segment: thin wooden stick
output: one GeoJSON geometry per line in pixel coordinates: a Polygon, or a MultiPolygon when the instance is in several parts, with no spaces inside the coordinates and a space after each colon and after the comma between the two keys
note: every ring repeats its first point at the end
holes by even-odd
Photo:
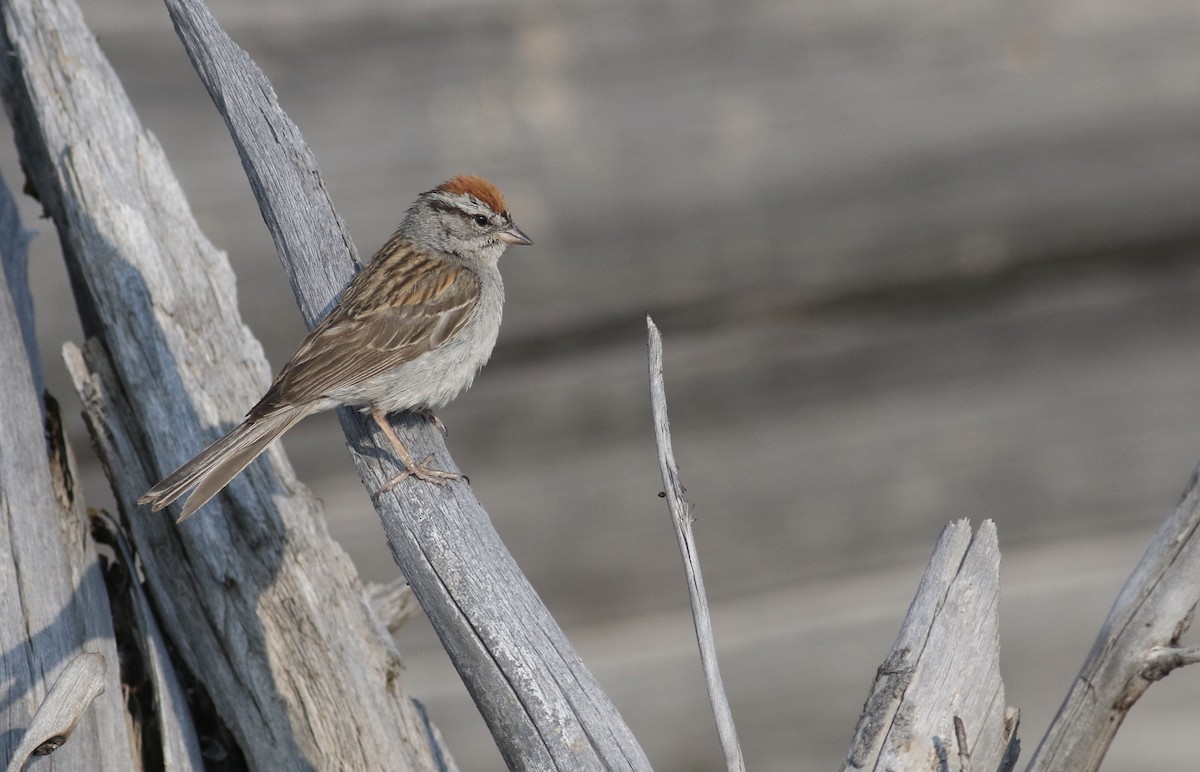
{"type": "Polygon", "coordinates": [[[684,563],[697,639],[709,694],[728,771],[743,772],[745,767],[735,727],[719,670],[709,610],[688,506],[685,500],[671,441],[663,376],[663,356],[661,334],[651,318],[647,315],[651,404],[660,466],[664,487],[664,493],[671,515],[684,563]]]}

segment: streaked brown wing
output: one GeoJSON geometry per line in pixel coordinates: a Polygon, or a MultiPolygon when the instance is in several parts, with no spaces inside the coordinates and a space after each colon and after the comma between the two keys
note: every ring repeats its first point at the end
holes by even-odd
{"type": "Polygon", "coordinates": [[[478,277],[467,268],[416,254],[406,244],[393,238],[349,285],[335,309],[306,337],[261,401],[248,414],[252,418],[268,414],[281,405],[297,405],[316,399],[338,388],[356,384],[413,359],[443,343],[463,327],[474,311],[481,291],[478,277]]]}

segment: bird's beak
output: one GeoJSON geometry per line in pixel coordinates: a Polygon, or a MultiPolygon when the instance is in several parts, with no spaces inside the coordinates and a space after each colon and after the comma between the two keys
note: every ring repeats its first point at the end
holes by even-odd
{"type": "Polygon", "coordinates": [[[506,230],[497,233],[497,238],[504,243],[512,245],[532,245],[533,241],[514,224],[506,230]]]}

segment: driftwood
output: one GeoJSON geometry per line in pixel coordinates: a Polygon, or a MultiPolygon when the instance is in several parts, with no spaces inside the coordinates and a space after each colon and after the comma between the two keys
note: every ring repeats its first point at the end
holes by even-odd
{"type": "MultiPolygon", "coordinates": [[[[890,655],[881,667],[862,714],[844,770],[875,769],[1002,770],[1016,769],[1018,712],[1004,706],[1004,692],[997,665],[998,643],[999,558],[994,526],[986,521],[973,538],[965,520],[946,527],[890,655]]],[[[1088,772],[1098,769],[1124,717],[1149,686],[1179,667],[1200,661],[1200,648],[1179,646],[1180,637],[1189,629],[1200,594],[1200,473],[1195,472],[1180,503],[1159,530],[1118,597],[1074,684],[1026,769],[1088,772]]]]}
{"type": "Polygon", "coordinates": [[[855,733],[843,771],[867,769],[963,769],[968,758],[972,770],[1010,770],[1018,752],[1016,711],[1007,707],[999,671],[999,554],[994,524],[986,520],[974,536],[966,520],[948,525],[941,536],[890,654],[880,667],[855,733]]]}
{"type": "MultiPolygon", "coordinates": [[[[27,236],[17,219],[15,205],[6,186],[0,181],[0,254],[4,255],[6,269],[0,276],[0,437],[0,670],[4,676],[0,709],[0,764],[6,765],[48,739],[30,724],[50,689],[72,660],[117,662],[112,620],[97,555],[88,537],[81,498],[74,486],[70,455],[60,434],[55,406],[42,404],[36,385],[42,381],[26,351],[25,340],[32,340],[32,305],[18,265],[23,259],[27,236]],[[25,728],[32,732],[22,743],[25,728]]],[[[42,722],[50,721],[55,733],[74,726],[71,743],[59,753],[65,769],[129,770],[134,764],[125,731],[124,706],[116,667],[94,674],[93,687],[104,689],[97,699],[57,705],[65,711],[52,718],[53,704],[42,711],[42,722]]]]}
{"type": "Polygon", "coordinates": [[[1078,676],[1027,767],[1032,772],[1069,769],[1087,772],[1098,768],[1126,714],[1150,686],[1180,666],[1200,662],[1200,649],[1180,646],[1179,641],[1193,621],[1196,604],[1200,599],[1200,538],[1196,538],[1200,520],[1200,468],[1191,477],[1179,505],[1157,531],[1149,547],[1118,596],[1078,676]]]}

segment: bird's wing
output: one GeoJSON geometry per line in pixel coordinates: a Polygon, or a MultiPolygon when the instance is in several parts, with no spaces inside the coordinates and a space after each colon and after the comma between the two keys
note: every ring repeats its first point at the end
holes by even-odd
{"type": "Polygon", "coordinates": [[[441,345],[461,329],[475,311],[480,295],[480,279],[473,271],[458,264],[419,254],[406,244],[389,243],[348,286],[337,306],[304,340],[261,401],[248,414],[251,419],[267,415],[284,406],[303,404],[343,387],[354,385],[413,359],[441,345]]]}

